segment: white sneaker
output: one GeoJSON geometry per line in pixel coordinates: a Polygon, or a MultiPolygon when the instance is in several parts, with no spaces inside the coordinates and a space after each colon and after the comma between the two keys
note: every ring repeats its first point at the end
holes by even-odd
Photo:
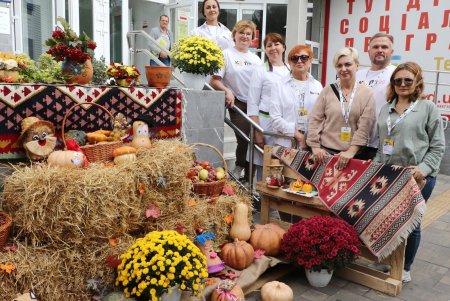
{"type": "Polygon", "coordinates": [[[412,280],[411,276],[410,271],[403,270],[402,277],[402,281],[403,283],[407,283],[411,281],[412,280]]]}
{"type": "Polygon", "coordinates": [[[232,173],[235,178],[237,179],[241,178],[242,171],[244,170],[244,167],[239,166],[235,166],[235,168],[234,168],[232,173]]]}

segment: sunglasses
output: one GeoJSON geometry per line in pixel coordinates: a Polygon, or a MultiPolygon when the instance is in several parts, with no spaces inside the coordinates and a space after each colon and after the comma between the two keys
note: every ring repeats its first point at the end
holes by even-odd
{"type": "Polygon", "coordinates": [[[397,79],[393,79],[393,81],[392,81],[395,86],[401,86],[403,84],[407,87],[412,86],[414,82],[414,80],[409,78],[395,78],[397,79]]]}
{"type": "Polygon", "coordinates": [[[306,63],[310,58],[310,56],[306,55],[294,55],[290,57],[290,60],[293,62],[298,62],[299,58],[301,61],[301,62],[306,63]]]}

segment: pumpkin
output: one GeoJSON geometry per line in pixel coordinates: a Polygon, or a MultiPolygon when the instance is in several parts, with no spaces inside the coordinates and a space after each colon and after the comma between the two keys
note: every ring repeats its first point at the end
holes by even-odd
{"type": "Polygon", "coordinates": [[[306,182],[303,186],[302,188],[303,192],[307,193],[311,193],[314,189],[314,187],[310,182],[306,182]]]}
{"type": "Polygon", "coordinates": [[[244,294],[241,288],[236,283],[236,282],[230,279],[226,279],[221,281],[220,281],[218,286],[213,291],[211,295],[210,301],[234,301],[238,300],[241,301],[245,301],[244,294]]]}
{"type": "Polygon", "coordinates": [[[94,144],[101,142],[104,142],[108,140],[108,138],[105,134],[93,132],[86,134],[87,140],[89,143],[94,144]]]}
{"type": "Polygon", "coordinates": [[[263,285],[261,289],[261,293],[262,301],[293,301],[293,292],[291,288],[287,285],[284,283],[277,281],[271,281],[263,285]]]}
{"type": "Polygon", "coordinates": [[[72,139],[80,146],[84,146],[86,143],[86,134],[84,131],[76,130],[69,130],[68,132],[64,134],[64,139],[67,140],[72,139]]]}
{"type": "Polygon", "coordinates": [[[248,221],[248,207],[245,203],[239,202],[234,206],[233,222],[230,231],[230,237],[233,239],[238,239],[242,241],[246,241],[250,238],[251,234],[251,230],[248,221]]]}
{"type": "Polygon", "coordinates": [[[225,244],[222,248],[221,253],[222,260],[230,267],[237,270],[242,270],[246,268],[252,264],[254,260],[254,250],[252,246],[248,243],[244,241],[241,241],[236,238],[233,242],[225,244]]]}
{"type": "Polygon", "coordinates": [[[49,165],[62,167],[71,168],[83,167],[87,161],[84,154],[81,152],[69,150],[65,150],[67,151],[55,151],[50,154],[47,161],[49,165]]]}
{"type": "Polygon", "coordinates": [[[291,183],[290,182],[290,187],[288,188],[292,191],[298,192],[302,190],[303,182],[299,179],[295,181],[291,183]]]}
{"type": "Polygon", "coordinates": [[[265,255],[275,256],[279,253],[280,249],[281,241],[283,236],[286,231],[282,229],[282,228],[275,224],[270,223],[264,225],[256,224],[250,238],[250,243],[254,249],[261,249],[265,251],[265,255]]]}
{"type": "Polygon", "coordinates": [[[132,162],[136,161],[136,150],[134,147],[128,146],[123,146],[116,148],[113,152],[114,159],[114,163],[117,165],[125,163],[132,162]]]}

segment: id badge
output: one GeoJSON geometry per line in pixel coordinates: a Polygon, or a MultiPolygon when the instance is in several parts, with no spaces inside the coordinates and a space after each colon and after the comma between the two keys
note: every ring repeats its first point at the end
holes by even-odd
{"type": "Polygon", "coordinates": [[[298,116],[300,117],[307,116],[308,114],[308,110],[306,109],[299,109],[298,112],[298,116]]]}
{"type": "Polygon", "coordinates": [[[394,144],[394,140],[392,139],[384,139],[383,144],[383,154],[387,155],[391,155],[393,151],[394,144]]]}
{"type": "Polygon", "coordinates": [[[306,129],[307,121],[307,110],[298,110],[297,123],[297,129],[301,130],[305,130],[306,129]],[[304,112],[302,111],[306,111],[306,113],[304,112]],[[304,115],[301,115],[302,114],[304,115]]]}
{"type": "Polygon", "coordinates": [[[351,128],[349,127],[342,127],[341,129],[340,136],[340,140],[343,141],[350,142],[351,140],[351,128]]]}

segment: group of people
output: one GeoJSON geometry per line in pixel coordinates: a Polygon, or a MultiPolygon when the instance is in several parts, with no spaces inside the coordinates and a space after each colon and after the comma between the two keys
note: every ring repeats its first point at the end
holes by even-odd
{"type": "MultiPolygon", "coordinates": [[[[402,63],[397,66],[391,65],[394,37],[384,33],[377,33],[370,39],[368,52],[371,63],[371,68],[359,70],[359,53],[354,47],[344,47],[335,53],[333,60],[338,80],[324,87],[309,73],[314,54],[308,45],[296,45],[290,50],[285,60],[286,45],[283,37],[277,33],[268,33],[264,39],[265,63],[248,49],[256,33],[256,25],[250,20],[239,20],[231,32],[218,21],[220,6],[218,0],[205,0],[201,10],[207,21],[192,33],[211,39],[223,50],[225,65],[221,70],[212,76],[210,83],[213,88],[225,92],[225,105],[229,109],[230,119],[243,132],[248,134],[250,130],[249,122],[230,108],[236,106],[267,131],[280,133],[288,138],[276,138],[254,131],[256,144],[262,147],[266,144],[298,147],[312,152],[315,160],[322,164],[328,156],[338,155],[337,169],[344,169],[351,159],[372,160],[382,163],[410,167],[414,178],[423,187],[421,191],[425,201],[429,198],[433,190],[445,147],[443,126],[439,111],[434,103],[425,99],[423,77],[421,67],[415,62],[402,63]]],[[[407,240],[403,278],[404,283],[411,281],[410,269],[420,242],[420,225],[417,226],[407,240]]],[[[248,144],[246,140],[237,135],[236,165],[239,172],[245,170],[244,179],[249,179],[248,144]]],[[[255,151],[254,163],[256,167],[258,180],[262,180],[262,157],[255,151]]]]}

